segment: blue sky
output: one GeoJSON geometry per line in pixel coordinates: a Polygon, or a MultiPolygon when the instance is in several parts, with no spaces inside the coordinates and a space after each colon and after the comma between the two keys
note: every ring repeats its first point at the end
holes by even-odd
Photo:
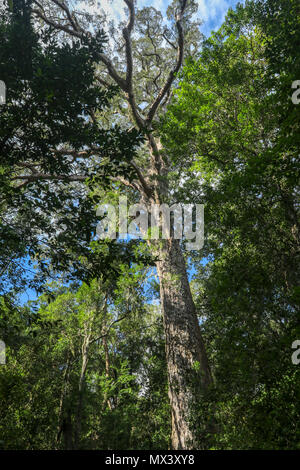
{"type": "Polygon", "coordinates": [[[203,19],[204,21],[202,28],[201,27],[202,31],[206,36],[209,35],[212,30],[216,30],[220,27],[224,20],[227,12],[230,7],[234,8],[238,2],[237,0],[198,0],[199,8],[199,17],[203,19]]]}
{"type": "MultiPolygon", "coordinates": [[[[223,22],[225,18],[226,13],[230,7],[234,7],[239,2],[236,0],[197,0],[198,6],[198,17],[203,20],[203,24],[201,28],[202,31],[206,36],[209,35],[212,30],[216,30],[220,27],[223,22]]],[[[148,6],[152,5],[158,9],[165,10],[170,2],[167,0],[138,0],[138,4],[148,6]]]]}

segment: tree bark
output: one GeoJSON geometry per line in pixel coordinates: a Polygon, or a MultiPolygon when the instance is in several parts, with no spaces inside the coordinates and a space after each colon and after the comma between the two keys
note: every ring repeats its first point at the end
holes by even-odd
{"type": "Polygon", "coordinates": [[[87,367],[88,363],[88,354],[91,334],[90,336],[90,332],[85,335],[82,346],[82,360],[80,376],[79,380],[78,393],[78,401],[76,413],[75,428],[75,449],[79,449],[80,443],[82,422],[82,418],[83,404],[85,384],[87,367]]]}
{"type": "MultiPolygon", "coordinates": [[[[110,377],[110,362],[108,346],[107,342],[107,338],[108,337],[104,336],[102,342],[103,340],[103,345],[105,356],[105,375],[107,379],[107,381],[110,377]]],[[[107,392],[105,392],[103,400],[102,408],[104,409],[106,405],[107,405],[110,410],[112,410],[112,405],[109,397],[108,396],[107,392]]]]}
{"type": "Polygon", "coordinates": [[[191,293],[187,275],[184,257],[178,240],[169,239],[159,241],[159,259],[157,266],[160,282],[160,295],[164,321],[165,341],[170,403],[172,416],[172,448],[177,449],[195,449],[196,434],[190,421],[191,412],[195,403],[207,389],[212,381],[211,374],[195,308],[191,293]]]}
{"type": "Polygon", "coordinates": [[[66,415],[63,421],[63,427],[64,445],[64,449],[67,450],[73,450],[73,431],[72,420],[71,411],[69,408],[66,413],[66,415]]]}
{"type": "Polygon", "coordinates": [[[56,441],[58,445],[61,438],[61,435],[63,435],[64,447],[65,450],[73,450],[73,438],[72,421],[71,412],[69,406],[65,404],[66,398],[68,393],[69,381],[71,369],[71,354],[68,350],[67,364],[63,376],[63,384],[60,398],[59,413],[59,422],[57,436],[56,441]]]}

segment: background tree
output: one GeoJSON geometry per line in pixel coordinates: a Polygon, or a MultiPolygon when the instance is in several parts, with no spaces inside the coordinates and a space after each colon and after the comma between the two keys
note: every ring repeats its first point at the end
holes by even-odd
{"type": "Polygon", "coordinates": [[[150,305],[143,293],[143,281],[146,273],[141,265],[130,269],[123,265],[121,278],[117,283],[93,281],[90,286],[83,284],[79,289],[56,285],[50,286],[53,296],[51,301],[44,293],[37,301],[22,308],[15,306],[12,299],[2,298],[0,323],[1,333],[7,345],[7,365],[0,369],[1,419],[1,448],[8,449],[119,449],[167,448],[170,432],[170,413],[167,394],[167,382],[161,316],[158,308],[150,305]]]}

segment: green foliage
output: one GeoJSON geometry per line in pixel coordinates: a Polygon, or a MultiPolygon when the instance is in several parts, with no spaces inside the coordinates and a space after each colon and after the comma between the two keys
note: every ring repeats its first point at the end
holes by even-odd
{"type": "MultiPolygon", "coordinates": [[[[122,175],[131,178],[133,170],[128,165],[144,137],[134,129],[123,130],[116,126],[104,129],[90,116],[108,109],[111,101],[118,91],[114,86],[104,89],[95,84],[95,50],[100,53],[106,40],[104,33],[100,31],[90,44],[77,40],[61,43],[50,28],[46,28],[39,33],[33,31],[30,18],[30,2],[25,4],[26,15],[19,9],[0,13],[0,76],[7,86],[7,103],[0,108],[0,178],[1,186],[0,215],[0,230],[1,238],[0,251],[2,288],[8,290],[13,285],[21,289],[26,285],[38,286],[45,282],[50,272],[68,270],[70,277],[85,280],[95,277],[95,272],[112,276],[116,271],[112,266],[117,258],[128,262],[135,257],[130,254],[131,246],[119,247],[112,243],[98,248],[97,253],[89,246],[97,225],[96,206],[98,201],[88,196],[94,187],[108,187],[111,175],[122,175]],[[34,279],[26,280],[26,265],[22,270],[22,260],[26,256],[31,268],[33,258],[40,268],[34,279]],[[92,149],[84,158],[74,158],[74,152],[84,152],[86,148],[95,149],[102,157],[94,157],[92,149]],[[20,34],[25,36],[26,49],[19,48],[20,34]],[[106,247],[109,252],[105,257],[100,256],[106,247]],[[30,62],[31,75],[24,64],[30,62]],[[22,49],[23,58],[18,55],[22,49]]],[[[23,3],[14,2],[14,8],[23,3]]]]}
{"type": "Polygon", "coordinates": [[[162,126],[166,148],[173,160],[171,183],[177,179],[179,174],[184,175],[184,184],[173,188],[177,199],[205,203],[205,231],[207,235],[203,252],[191,258],[198,267],[192,284],[215,380],[215,389],[200,401],[194,417],[199,436],[199,448],[242,449],[299,449],[299,371],[291,361],[291,345],[299,335],[299,300],[297,296],[299,273],[299,208],[297,201],[299,174],[299,108],[291,103],[291,85],[298,75],[299,61],[293,52],[298,44],[299,7],[293,2],[253,2],[229,12],[222,28],[205,41],[199,61],[189,61],[183,72],[179,89],[162,126]],[[213,415],[211,436],[203,423],[209,423],[213,415]],[[207,256],[206,264],[202,265],[202,256],[207,256]]]}
{"type": "Polygon", "coordinates": [[[95,280],[89,286],[83,283],[79,290],[52,284],[52,300],[45,294],[29,307],[17,308],[11,298],[3,297],[1,301],[0,332],[7,345],[7,365],[0,368],[1,425],[2,447],[6,449],[54,449],[66,448],[65,430],[63,426],[65,418],[70,416],[72,448],[91,449],[166,448],[170,426],[161,320],[156,311],[143,302],[142,284],[143,272],[139,267],[128,270],[124,265],[122,279],[114,286],[109,283],[102,284],[95,280]],[[79,403],[82,398],[82,424],[79,440],[75,440],[79,403]],[[79,389],[85,352],[89,361],[83,377],[83,389],[79,389]]]}

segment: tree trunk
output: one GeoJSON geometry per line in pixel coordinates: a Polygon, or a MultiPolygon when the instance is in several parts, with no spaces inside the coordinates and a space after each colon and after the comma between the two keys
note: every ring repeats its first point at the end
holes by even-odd
{"type": "Polygon", "coordinates": [[[185,262],[178,240],[170,239],[159,241],[159,259],[157,266],[160,282],[160,294],[163,313],[166,347],[166,354],[169,390],[172,418],[172,448],[177,449],[190,449],[195,448],[195,432],[189,420],[193,405],[196,401],[207,388],[212,381],[206,353],[187,276],[185,262]]]}
{"type": "MultiPolygon", "coordinates": [[[[108,347],[107,341],[107,337],[105,336],[104,335],[102,342],[103,340],[103,344],[105,355],[105,375],[108,380],[110,377],[110,363],[108,347]]],[[[104,409],[106,405],[107,405],[110,410],[112,410],[112,406],[109,398],[106,391],[104,395],[102,407],[104,409]]]]}
{"type": "Polygon", "coordinates": [[[80,443],[82,420],[83,402],[85,385],[86,373],[88,362],[88,355],[90,340],[90,333],[84,337],[82,348],[82,358],[81,371],[79,380],[78,393],[78,401],[76,413],[75,428],[75,449],[79,449],[80,443]]]}
{"type": "Polygon", "coordinates": [[[63,427],[64,445],[64,449],[67,450],[73,450],[73,431],[72,420],[71,411],[72,410],[68,409],[65,417],[63,423],[63,427]]]}
{"type": "Polygon", "coordinates": [[[65,403],[68,392],[69,384],[69,380],[71,369],[71,354],[68,350],[67,364],[63,376],[63,382],[61,394],[60,399],[58,421],[59,421],[56,441],[58,445],[62,435],[63,436],[64,446],[64,450],[73,450],[72,423],[71,412],[69,406],[65,403]]]}

